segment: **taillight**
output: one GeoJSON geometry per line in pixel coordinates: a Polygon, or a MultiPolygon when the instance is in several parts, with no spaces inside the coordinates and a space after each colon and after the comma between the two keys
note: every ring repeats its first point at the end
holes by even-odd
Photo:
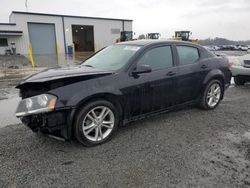
{"type": "Polygon", "coordinates": [[[227,66],[230,71],[232,70],[233,61],[232,63],[228,58],[227,62],[227,66]]]}

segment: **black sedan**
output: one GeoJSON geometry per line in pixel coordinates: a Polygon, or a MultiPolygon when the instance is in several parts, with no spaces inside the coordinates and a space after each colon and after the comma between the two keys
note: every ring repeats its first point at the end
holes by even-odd
{"type": "Polygon", "coordinates": [[[49,69],[29,77],[18,85],[22,99],[17,108],[16,116],[21,118],[22,122],[36,132],[38,131],[62,137],[67,140],[75,138],[84,145],[91,146],[103,143],[109,140],[119,125],[123,125],[134,120],[164,112],[184,106],[189,105],[198,105],[204,109],[209,110],[216,108],[223,98],[225,89],[229,86],[231,78],[230,65],[227,59],[221,57],[217,57],[201,46],[185,42],[177,41],[157,41],[144,40],[138,41],[126,42],[112,45],[101,50],[77,67],[49,69]]]}

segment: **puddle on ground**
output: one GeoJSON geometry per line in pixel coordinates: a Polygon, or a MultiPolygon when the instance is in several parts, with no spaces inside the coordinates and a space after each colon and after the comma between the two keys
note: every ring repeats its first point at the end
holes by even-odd
{"type": "Polygon", "coordinates": [[[4,127],[8,125],[16,124],[20,123],[20,121],[19,119],[15,117],[15,114],[16,108],[20,100],[20,99],[17,94],[15,95],[14,95],[9,98],[2,100],[0,100],[0,128],[4,127]]]}

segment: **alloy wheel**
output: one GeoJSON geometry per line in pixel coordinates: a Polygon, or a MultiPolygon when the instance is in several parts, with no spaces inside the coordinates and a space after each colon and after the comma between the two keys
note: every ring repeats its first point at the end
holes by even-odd
{"type": "Polygon", "coordinates": [[[217,83],[213,83],[215,84],[212,84],[208,90],[207,96],[206,98],[207,104],[210,108],[214,108],[219,102],[221,97],[221,88],[219,84],[217,83]]]}
{"type": "Polygon", "coordinates": [[[114,127],[115,122],[115,118],[114,114],[110,108],[105,106],[97,106],[89,111],[85,117],[82,123],[82,129],[83,133],[87,139],[93,142],[99,142],[103,140],[109,136],[112,131],[114,127]]]}

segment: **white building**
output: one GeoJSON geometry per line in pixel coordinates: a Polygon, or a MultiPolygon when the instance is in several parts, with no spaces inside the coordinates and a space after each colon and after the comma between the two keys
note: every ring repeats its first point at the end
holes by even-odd
{"type": "Polygon", "coordinates": [[[89,52],[98,50],[108,45],[115,43],[117,38],[120,38],[120,31],[132,31],[132,20],[107,18],[89,17],[62,15],[40,13],[22,12],[13,11],[9,18],[9,23],[0,23],[0,54],[4,54],[6,49],[6,48],[11,47],[11,44],[15,42],[16,52],[20,54],[29,54],[29,46],[31,45],[33,50],[33,54],[40,54],[42,55],[47,54],[68,53],[68,47],[74,43],[76,52],[89,52]]]}

